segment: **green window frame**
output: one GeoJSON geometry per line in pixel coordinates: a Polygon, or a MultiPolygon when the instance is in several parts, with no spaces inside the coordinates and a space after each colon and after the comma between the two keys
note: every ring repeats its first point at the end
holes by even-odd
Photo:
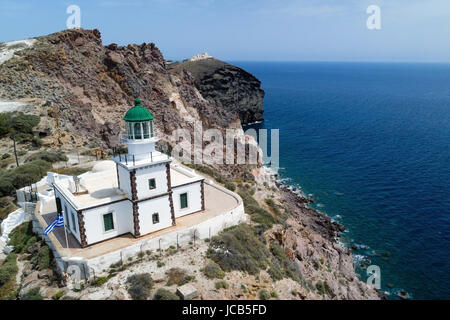
{"type": "Polygon", "coordinates": [[[109,231],[114,230],[114,224],[113,213],[108,213],[103,215],[104,228],[105,232],[109,231]]]}
{"type": "Polygon", "coordinates": [[[188,197],[187,193],[183,193],[181,194],[180,195],[180,208],[183,209],[188,207],[188,197]]]}
{"type": "Polygon", "coordinates": [[[150,180],[149,178],[149,189],[151,190],[156,188],[156,183],[155,178],[151,178],[150,180]]]}

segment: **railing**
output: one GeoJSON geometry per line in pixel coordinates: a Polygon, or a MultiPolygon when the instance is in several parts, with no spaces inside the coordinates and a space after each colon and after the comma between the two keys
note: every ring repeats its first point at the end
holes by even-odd
{"type": "Polygon", "coordinates": [[[137,161],[141,161],[143,159],[149,159],[151,163],[152,162],[154,162],[155,158],[159,159],[155,161],[164,160],[166,159],[169,160],[170,156],[166,154],[158,152],[148,152],[150,153],[132,154],[134,155],[124,154],[120,154],[116,155],[119,159],[120,162],[125,162],[126,165],[131,164],[135,166],[137,161]]]}

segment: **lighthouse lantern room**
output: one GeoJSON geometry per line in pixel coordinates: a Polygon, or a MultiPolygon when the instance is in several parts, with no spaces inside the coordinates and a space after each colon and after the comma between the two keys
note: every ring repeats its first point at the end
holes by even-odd
{"type": "Polygon", "coordinates": [[[149,154],[155,151],[155,144],[159,139],[154,135],[153,122],[154,117],[146,108],[141,105],[141,100],[137,97],[134,102],[135,106],[128,110],[124,117],[124,119],[126,126],[126,133],[122,137],[121,142],[128,146],[128,155],[132,156],[136,159],[140,159],[145,157],[149,157],[149,154]]]}

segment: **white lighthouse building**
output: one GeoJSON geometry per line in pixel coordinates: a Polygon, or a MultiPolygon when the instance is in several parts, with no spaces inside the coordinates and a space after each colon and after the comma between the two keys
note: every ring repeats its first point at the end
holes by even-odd
{"type": "Polygon", "coordinates": [[[159,139],[155,136],[153,126],[153,115],[136,99],[135,104],[125,115],[126,132],[121,135],[121,140],[128,148],[127,154],[116,155],[111,161],[98,164],[89,172],[79,176],[73,181],[55,180],[53,184],[57,205],[64,214],[64,219],[67,229],[79,243],[83,247],[129,233],[136,237],[140,237],[156,231],[176,225],[176,218],[205,210],[204,178],[178,165],[173,165],[171,157],[155,150],[155,144],[159,139]]]}

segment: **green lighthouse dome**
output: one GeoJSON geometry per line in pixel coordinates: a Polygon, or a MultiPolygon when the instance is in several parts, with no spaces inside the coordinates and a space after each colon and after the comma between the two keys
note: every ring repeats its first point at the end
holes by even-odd
{"type": "Polygon", "coordinates": [[[123,119],[126,121],[131,122],[137,122],[148,121],[153,120],[154,116],[145,108],[141,105],[141,101],[138,97],[133,101],[135,102],[135,106],[128,110],[123,119]]]}

